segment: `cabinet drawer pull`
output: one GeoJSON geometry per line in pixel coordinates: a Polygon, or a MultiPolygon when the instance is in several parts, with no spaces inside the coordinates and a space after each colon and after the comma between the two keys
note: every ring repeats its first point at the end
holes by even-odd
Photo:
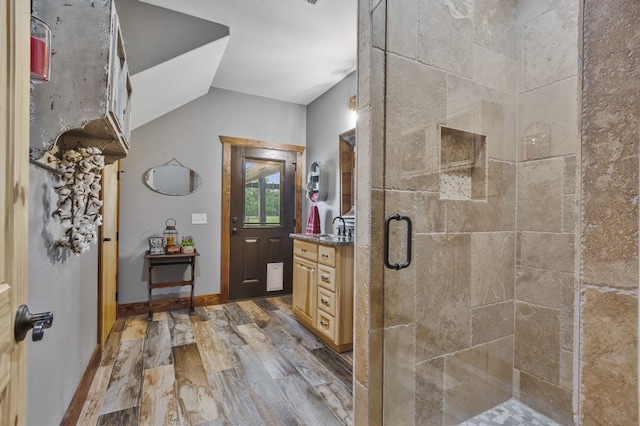
{"type": "Polygon", "coordinates": [[[321,303],[327,305],[329,304],[329,299],[322,297],[321,299],[321,303]]]}
{"type": "Polygon", "coordinates": [[[320,323],[320,325],[324,327],[328,327],[329,323],[321,320],[320,323]]]}
{"type": "Polygon", "coordinates": [[[322,254],[322,258],[325,259],[327,259],[329,256],[326,254],[322,254]]]}
{"type": "Polygon", "coordinates": [[[307,251],[306,249],[302,248],[299,250],[304,253],[308,252],[307,251]]]}
{"type": "Polygon", "coordinates": [[[321,277],[322,281],[329,282],[329,275],[323,274],[321,277]]]}
{"type": "Polygon", "coordinates": [[[303,269],[308,272],[315,272],[315,268],[310,268],[304,265],[297,264],[297,268],[298,267],[302,269],[303,269]]]}

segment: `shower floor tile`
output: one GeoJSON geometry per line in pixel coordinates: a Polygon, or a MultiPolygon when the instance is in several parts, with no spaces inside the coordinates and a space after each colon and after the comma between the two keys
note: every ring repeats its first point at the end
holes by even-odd
{"type": "Polygon", "coordinates": [[[510,399],[501,404],[474,417],[460,424],[459,426],[561,426],[560,424],[543,415],[514,399],[510,399]]]}

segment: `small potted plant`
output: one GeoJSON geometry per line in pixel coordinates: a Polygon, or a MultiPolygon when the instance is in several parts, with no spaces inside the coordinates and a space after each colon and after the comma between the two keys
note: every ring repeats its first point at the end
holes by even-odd
{"type": "Polygon", "coordinates": [[[193,253],[195,250],[193,237],[189,235],[185,235],[187,236],[183,236],[181,241],[182,251],[184,253],[193,253]]]}

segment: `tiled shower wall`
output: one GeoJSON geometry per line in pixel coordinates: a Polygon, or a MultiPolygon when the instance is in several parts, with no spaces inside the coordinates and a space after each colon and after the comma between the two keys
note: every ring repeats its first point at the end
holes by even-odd
{"type": "MultiPolygon", "coordinates": [[[[578,133],[577,73],[578,1],[428,1],[411,0],[391,1],[360,1],[359,57],[358,182],[372,191],[358,191],[356,371],[355,376],[356,422],[379,424],[382,410],[381,376],[385,384],[385,418],[400,424],[455,424],[515,395],[559,421],[571,423],[573,308],[575,260],[575,180],[578,133]],[[486,187],[473,199],[455,200],[440,190],[440,138],[443,126],[486,136],[486,163],[474,166],[486,168],[486,187]],[[400,212],[414,218],[413,266],[401,271],[384,270],[382,265],[384,216],[400,212]]],[[[391,240],[391,258],[402,262],[406,248],[401,228],[391,240]]]]}
{"type": "Polygon", "coordinates": [[[614,0],[606,1],[584,0],[584,71],[582,157],[581,214],[580,335],[579,352],[580,419],[583,425],[638,425],[638,209],[640,114],[640,3],[636,1],[614,0]]]}
{"type": "Polygon", "coordinates": [[[515,302],[514,395],[527,405],[565,425],[573,424],[572,390],[573,386],[573,322],[576,276],[576,159],[579,143],[579,83],[578,75],[580,10],[578,0],[565,0],[553,2],[525,1],[516,1],[518,32],[518,145],[516,219],[517,240],[515,302]]]}

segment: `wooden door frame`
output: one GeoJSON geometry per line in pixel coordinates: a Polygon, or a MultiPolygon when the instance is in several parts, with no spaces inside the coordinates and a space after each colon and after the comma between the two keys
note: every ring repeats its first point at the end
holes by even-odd
{"type": "Polygon", "coordinates": [[[221,303],[227,303],[229,299],[230,250],[230,236],[229,232],[230,226],[231,186],[231,150],[233,146],[239,146],[292,152],[296,152],[295,187],[295,219],[294,232],[299,233],[302,227],[301,221],[302,215],[302,155],[305,149],[304,146],[281,144],[219,135],[220,140],[223,145],[222,164],[222,200],[221,223],[221,303]]]}
{"type": "MultiPolygon", "coordinates": [[[[29,174],[29,70],[30,66],[29,45],[29,6],[25,1],[11,0],[0,0],[0,64],[0,140],[0,197],[1,219],[3,230],[3,240],[0,244],[0,255],[3,259],[0,263],[0,284],[5,280],[10,286],[11,309],[16,309],[20,304],[26,304],[28,293],[28,270],[29,174]]],[[[25,425],[26,403],[26,357],[27,345],[26,340],[16,344],[13,338],[13,321],[4,322],[7,313],[3,313],[3,326],[10,327],[9,334],[10,342],[13,346],[9,360],[3,359],[1,371],[1,380],[9,379],[3,403],[5,418],[0,414],[0,424],[25,425]]],[[[15,314],[14,310],[8,314],[12,319],[15,314]]],[[[4,334],[3,344],[8,343],[4,334]]]]}

